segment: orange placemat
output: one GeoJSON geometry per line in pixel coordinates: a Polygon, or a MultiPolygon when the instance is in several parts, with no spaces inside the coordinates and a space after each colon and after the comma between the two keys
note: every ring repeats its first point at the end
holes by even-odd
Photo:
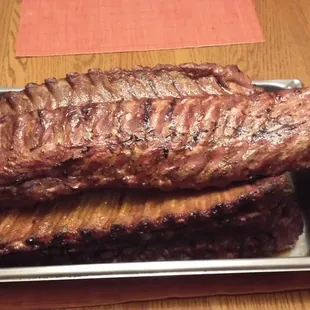
{"type": "Polygon", "coordinates": [[[165,299],[174,297],[179,298],[205,296],[218,295],[258,293],[267,292],[278,292],[290,290],[310,289],[310,272],[300,272],[294,273],[223,275],[189,276],[184,277],[148,278],[93,280],[79,280],[52,282],[22,283],[6,283],[0,284],[0,310],[5,310],[18,309],[22,310],[41,309],[51,309],[75,307],[103,305],[120,303],[132,301],[152,300],[165,299]]]}
{"type": "Polygon", "coordinates": [[[265,39],[256,14],[255,7],[252,0],[179,0],[175,1],[159,0],[54,0],[22,0],[21,17],[16,49],[16,56],[36,56],[70,54],[80,54],[123,51],[150,50],[244,43],[261,42],[265,39]]]}

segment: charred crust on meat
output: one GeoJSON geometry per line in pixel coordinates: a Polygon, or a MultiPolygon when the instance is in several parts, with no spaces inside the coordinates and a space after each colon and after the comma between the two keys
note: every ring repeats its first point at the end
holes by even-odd
{"type": "Polygon", "coordinates": [[[220,219],[220,225],[225,226],[230,224],[231,223],[233,219],[231,218],[222,218],[224,219],[220,219]]]}
{"type": "Polygon", "coordinates": [[[33,246],[38,244],[38,243],[35,238],[29,237],[29,238],[25,240],[25,244],[28,246],[33,246]]]}
{"type": "Polygon", "coordinates": [[[136,231],[139,233],[144,233],[148,231],[150,230],[148,229],[150,229],[152,225],[147,221],[140,221],[137,226],[136,231]]]}
{"type": "Polygon", "coordinates": [[[51,77],[46,79],[45,80],[45,84],[50,85],[48,84],[53,84],[57,83],[57,79],[55,77],[51,77]]]}
{"type": "MultiPolygon", "coordinates": [[[[281,94],[277,94],[279,95],[276,95],[275,100],[281,102],[283,98],[281,94]]],[[[269,112],[271,111],[266,111],[269,112]]]]}
{"type": "Polygon", "coordinates": [[[90,114],[92,110],[91,106],[87,105],[88,106],[82,107],[81,111],[83,115],[85,118],[86,120],[87,118],[90,114]]]}
{"type": "Polygon", "coordinates": [[[75,80],[80,74],[77,72],[71,72],[66,75],[66,80],[70,83],[68,84],[73,84],[75,80]]]}
{"type": "Polygon", "coordinates": [[[266,133],[266,127],[264,126],[260,126],[259,128],[259,132],[262,134],[266,133]]]}
{"type": "Polygon", "coordinates": [[[44,113],[45,115],[44,110],[41,109],[37,111],[38,116],[40,125],[43,126],[44,126],[44,113]]]}
{"type": "Polygon", "coordinates": [[[146,131],[149,127],[149,122],[151,114],[152,108],[152,100],[148,99],[146,101],[145,99],[144,106],[144,127],[146,131]]]}
{"type": "Polygon", "coordinates": [[[168,147],[165,147],[164,146],[163,151],[164,158],[168,158],[169,152],[169,151],[168,147]]]}
{"type": "Polygon", "coordinates": [[[143,140],[144,139],[134,134],[133,135],[132,133],[131,138],[134,142],[139,142],[143,140]]]}
{"type": "Polygon", "coordinates": [[[216,217],[219,216],[223,215],[223,211],[221,211],[225,208],[225,204],[221,203],[220,203],[215,206],[214,207],[211,212],[211,215],[216,217]]]}
{"type": "Polygon", "coordinates": [[[191,212],[189,215],[190,220],[197,220],[199,217],[199,212],[197,211],[193,211],[195,212],[191,212]]]}
{"type": "Polygon", "coordinates": [[[205,235],[203,231],[194,238],[190,238],[185,234],[176,236],[168,240],[160,238],[151,238],[148,244],[142,243],[135,243],[137,239],[131,244],[123,244],[110,238],[111,242],[107,239],[94,247],[92,243],[87,246],[86,245],[82,248],[86,253],[81,252],[79,247],[71,246],[67,246],[60,248],[55,247],[55,245],[47,246],[37,250],[35,247],[33,251],[14,253],[1,257],[0,265],[42,265],[57,264],[103,262],[113,262],[145,260],[163,260],[213,258],[220,258],[237,257],[253,257],[270,255],[274,252],[286,249],[293,245],[302,231],[302,219],[296,207],[290,208],[286,204],[280,216],[277,220],[278,225],[272,229],[257,231],[249,230],[245,227],[238,230],[231,230],[223,234],[209,235],[205,235]],[[284,229],[291,232],[290,235],[280,234],[284,229]],[[287,214],[286,210],[291,210],[287,214]],[[280,243],[280,247],[276,246],[280,243]]]}
{"type": "Polygon", "coordinates": [[[113,237],[113,238],[117,238],[126,233],[126,231],[125,227],[122,226],[117,224],[113,224],[110,228],[110,235],[114,236],[113,237]]]}
{"type": "Polygon", "coordinates": [[[176,102],[177,98],[172,98],[172,99],[168,101],[170,101],[169,104],[168,110],[165,116],[165,120],[170,120],[173,114],[176,104],[176,102]]]}
{"type": "Polygon", "coordinates": [[[88,69],[87,73],[90,74],[96,74],[100,75],[102,72],[100,68],[92,68],[88,69]]]}
{"type": "Polygon", "coordinates": [[[65,177],[68,177],[68,172],[66,168],[64,167],[62,171],[62,175],[65,177]]]}
{"type": "Polygon", "coordinates": [[[88,229],[83,229],[79,230],[80,233],[82,238],[84,241],[85,242],[89,242],[93,239],[91,233],[92,232],[88,229]]]}
{"type": "Polygon", "coordinates": [[[173,214],[169,214],[164,217],[163,222],[168,225],[173,225],[175,222],[175,216],[173,214]]]}
{"type": "Polygon", "coordinates": [[[197,141],[198,143],[199,137],[201,133],[202,132],[198,131],[194,133],[193,136],[193,140],[196,144],[197,141]]]}
{"type": "Polygon", "coordinates": [[[37,146],[34,146],[29,149],[31,153],[33,151],[34,151],[39,148],[39,145],[35,145],[37,146]]]}
{"type": "Polygon", "coordinates": [[[82,153],[85,154],[89,153],[89,151],[93,148],[90,146],[86,146],[86,147],[82,149],[82,153]]]}

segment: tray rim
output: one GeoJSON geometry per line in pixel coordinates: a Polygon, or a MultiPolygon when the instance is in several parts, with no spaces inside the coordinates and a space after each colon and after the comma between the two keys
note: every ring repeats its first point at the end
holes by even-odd
{"type": "MultiPolygon", "coordinates": [[[[150,262],[116,263],[100,264],[63,265],[59,266],[25,267],[0,268],[0,283],[5,282],[23,282],[46,281],[69,280],[87,279],[120,278],[149,277],[174,276],[224,274],[259,273],[284,272],[293,272],[310,271],[310,257],[275,257],[271,258],[239,259],[225,259],[182,261],[150,262]]],[[[297,79],[278,79],[274,80],[254,80],[252,84],[263,87],[270,87],[282,89],[300,88],[304,86],[301,81],[297,79]]],[[[9,91],[18,91],[23,89],[23,87],[0,87],[0,94],[9,91]]]]}
{"type": "Polygon", "coordinates": [[[23,282],[46,281],[71,280],[126,278],[160,277],[174,276],[201,275],[260,273],[293,272],[310,271],[310,257],[292,257],[288,258],[270,258],[248,259],[224,259],[185,261],[147,262],[120,263],[98,264],[65,265],[61,266],[28,267],[8,268],[0,269],[0,283],[5,282],[23,282]]]}

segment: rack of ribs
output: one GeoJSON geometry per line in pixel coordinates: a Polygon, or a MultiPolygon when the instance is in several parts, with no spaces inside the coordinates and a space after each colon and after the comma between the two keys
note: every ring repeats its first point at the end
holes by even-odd
{"type": "Polygon", "coordinates": [[[293,247],[303,229],[302,215],[295,201],[293,186],[285,172],[309,167],[309,89],[267,93],[252,85],[250,79],[235,66],[223,66],[208,64],[158,65],[154,68],[136,67],[131,70],[114,69],[110,71],[89,70],[87,74],[72,73],[60,80],[52,78],[39,85],[30,83],[20,92],[9,92],[0,97],[0,266],[33,265],[222,258],[267,256],[293,247]],[[269,178],[255,179],[262,176],[269,178]]]}
{"type": "Polygon", "coordinates": [[[107,190],[81,194],[51,203],[47,206],[37,206],[33,208],[0,210],[0,266],[35,265],[46,265],[80,263],[118,262],[223,258],[267,256],[291,248],[295,243],[304,228],[300,211],[296,204],[292,184],[288,176],[283,176],[260,180],[253,183],[211,192],[205,191],[179,191],[169,192],[153,191],[140,192],[125,190],[107,190]]]}
{"type": "Polygon", "coordinates": [[[77,106],[82,103],[103,102],[149,98],[163,98],[167,97],[179,98],[187,96],[202,96],[207,94],[228,95],[233,93],[246,95],[261,91],[260,89],[252,85],[250,79],[234,65],[223,67],[219,65],[210,63],[198,64],[188,63],[177,66],[167,65],[158,65],[152,68],[138,66],[130,70],[123,70],[116,67],[110,71],[102,71],[98,69],[90,69],[87,74],[71,73],[67,74],[66,78],[58,80],[54,78],[45,79],[45,83],[40,85],[33,83],[29,83],[24,90],[16,92],[8,92],[0,98],[0,117],[9,114],[20,114],[40,109],[53,109],[65,106],[77,106]]]}
{"type": "Polygon", "coordinates": [[[249,95],[237,95],[223,96],[211,95],[200,97],[176,99],[147,99],[102,103],[95,103],[77,106],[62,107],[54,110],[40,110],[18,115],[8,115],[0,119],[0,200],[1,206],[48,201],[84,190],[107,187],[122,188],[157,188],[163,190],[191,188],[197,189],[219,187],[224,187],[235,182],[252,180],[261,176],[271,176],[310,167],[310,89],[305,88],[301,90],[287,90],[275,93],[262,92],[249,95]]]}

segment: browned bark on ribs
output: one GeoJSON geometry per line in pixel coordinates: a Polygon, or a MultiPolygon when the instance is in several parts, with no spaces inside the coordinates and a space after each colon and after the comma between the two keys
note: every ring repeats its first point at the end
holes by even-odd
{"type": "Polygon", "coordinates": [[[189,238],[184,238],[183,234],[170,239],[168,243],[166,240],[160,239],[149,243],[121,245],[122,244],[107,248],[99,244],[95,245],[86,244],[81,248],[73,246],[69,247],[55,247],[42,250],[36,250],[28,252],[16,252],[0,257],[0,266],[4,267],[23,266],[32,266],[74,264],[97,263],[135,262],[156,261],[183,260],[193,260],[229,258],[254,258],[271,256],[278,253],[282,255],[283,251],[291,248],[295,245],[302,230],[302,221],[299,208],[295,206],[288,206],[283,209],[283,214],[279,219],[272,232],[259,232],[243,230],[235,231],[226,231],[222,235],[209,236],[203,232],[192,235],[193,239],[189,238]]]}
{"type": "Polygon", "coordinates": [[[127,100],[149,98],[178,97],[204,95],[208,94],[225,95],[234,93],[249,95],[259,90],[251,84],[251,80],[234,65],[223,67],[219,65],[209,63],[199,64],[190,63],[177,66],[167,65],[158,65],[153,68],[145,67],[136,67],[131,70],[122,70],[118,68],[108,71],[102,71],[98,69],[90,69],[87,74],[71,73],[67,74],[66,78],[58,80],[54,78],[47,79],[44,84],[39,85],[34,83],[28,84],[23,91],[6,93],[0,101],[0,116],[11,114],[20,114],[39,109],[54,109],[60,107],[73,105],[76,106],[86,102],[106,102],[118,100],[127,100]]]}
{"type": "Polygon", "coordinates": [[[278,175],[287,171],[310,167],[310,89],[305,89],[249,95],[211,96],[199,98],[127,101],[93,104],[82,107],[71,107],[61,108],[51,111],[44,110],[17,116],[9,116],[1,118],[0,190],[0,200],[2,206],[18,203],[44,201],[77,192],[84,189],[108,187],[157,188],[164,190],[170,190],[178,188],[189,188],[222,187],[236,181],[244,181],[260,176],[278,175]]]}
{"type": "Polygon", "coordinates": [[[97,262],[175,259],[188,259],[230,257],[243,257],[267,255],[291,247],[296,241],[303,228],[300,212],[296,207],[293,189],[288,177],[282,176],[260,180],[252,184],[229,188],[225,190],[214,192],[198,191],[166,192],[154,191],[140,192],[121,190],[108,190],[90,193],[68,198],[48,206],[38,206],[34,208],[2,210],[0,215],[0,264],[34,264],[66,262],[97,262]]]}

